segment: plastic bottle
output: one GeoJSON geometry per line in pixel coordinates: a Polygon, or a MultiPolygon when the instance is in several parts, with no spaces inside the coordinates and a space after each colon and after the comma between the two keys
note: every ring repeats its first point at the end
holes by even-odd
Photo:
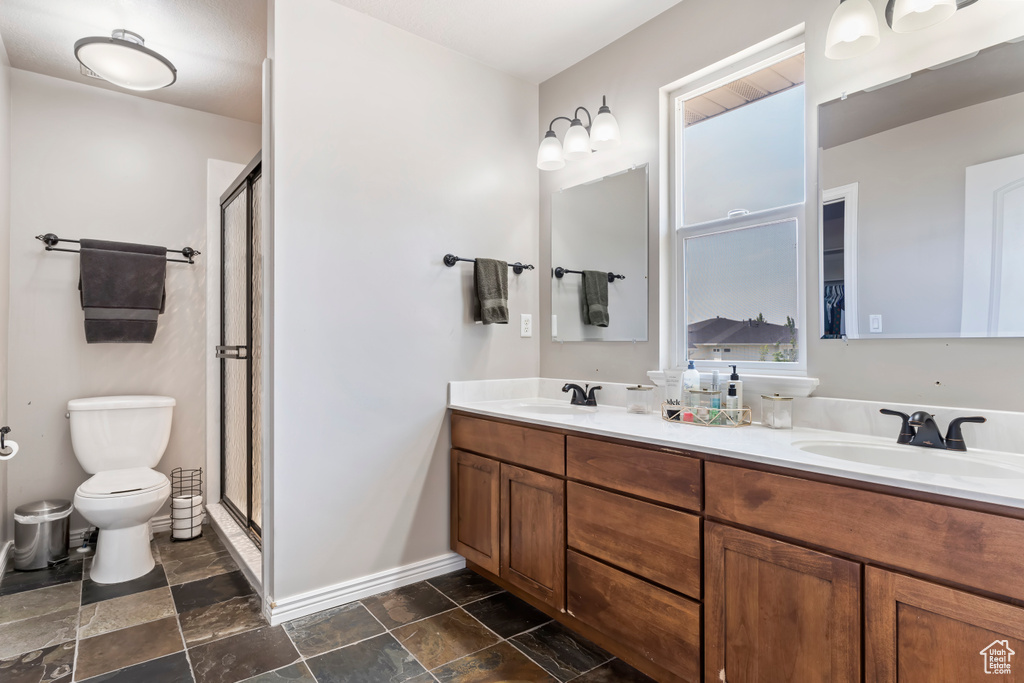
{"type": "Polygon", "coordinates": [[[731,411],[740,409],[739,399],[737,393],[737,388],[735,383],[730,383],[727,394],[726,403],[726,409],[731,411]]]}
{"type": "Polygon", "coordinates": [[[683,392],[684,398],[689,399],[689,405],[695,405],[695,401],[699,401],[699,394],[689,394],[690,391],[699,391],[701,387],[701,379],[699,371],[695,368],[693,360],[690,360],[687,369],[683,375],[683,392]]]}
{"type": "Polygon", "coordinates": [[[736,408],[744,408],[742,383],[737,372],[737,365],[731,365],[732,373],[729,379],[730,387],[734,385],[736,390],[737,404],[736,408]]]}

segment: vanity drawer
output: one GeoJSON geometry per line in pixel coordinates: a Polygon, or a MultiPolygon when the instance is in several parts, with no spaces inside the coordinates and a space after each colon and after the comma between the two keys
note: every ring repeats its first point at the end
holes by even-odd
{"type": "Polygon", "coordinates": [[[451,439],[453,448],[477,453],[522,466],[560,475],[565,475],[565,437],[561,434],[454,414],[451,423],[451,439]]]}
{"type": "Polygon", "coordinates": [[[701,462],[697,459],[640,448],[569,436],[567,440],[567,477],[677,507],[699,511],[701,507],[701,462]]]}
{"type": "Polygon", "coordinates": [[[889,495],[714,463],[705,463],[706,513],[709,517],[739,524],[837,551],[860,559],[941,579],[1015,599],[1024,599],[1024,552],[1024,521],[889,495]]]}
{"type": "Polygon", "coordinates": [[[569,546],[674,590],[699,599],[701,584],[700,520],[697,516],[629,498],[569,481],[567,488],[567,525],[569,546]]]}
{"type": "Polygon", "coordinates": [[[687,681],[700,681],[700,608],[699,604],[607,566],[569,550],[567,558],[568,613],[660,667],[687,681]]]}

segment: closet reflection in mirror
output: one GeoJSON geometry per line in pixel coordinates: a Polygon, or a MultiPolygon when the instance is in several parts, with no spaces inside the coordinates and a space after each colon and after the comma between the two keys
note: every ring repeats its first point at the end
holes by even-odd
{"type": "Polygon", "coordinates": [[[552,196],[551,236],[552,280],[551,292],[552,338],[558,341],[646,341],[648,325],[648,166],[643,165],[559,191],[552,196]]]}
{"type": "Polygon", "coordinates": [[[824,338],[929,337],[1024,337],[1024,203],[1024,42],[1002,44],[908,76],[894,83],[823,104],[819,109],[819,154],[823,195],[819,245],[821,332],[824,338]],[[837,229],[843,234],[841,243],[834,242],[837,229]]]}

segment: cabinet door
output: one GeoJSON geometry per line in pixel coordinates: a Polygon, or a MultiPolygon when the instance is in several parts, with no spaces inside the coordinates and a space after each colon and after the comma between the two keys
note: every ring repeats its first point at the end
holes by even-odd
{"type": "Polygon", "coordinates": [[[501,468],[501,577],[558,610],[564,610],[565,558],[565,481],[549,476],[503,464],[501,468]]]}
{"type": "Polygon", "coordinates": [[[747,683],[770,681],[777,683],[856,683],[860,681],[860,564],[713,523],[706,523],[705,550],[706,583],[705,588],[705,681],[747,683]]]}
{"type": "Polygon", "coordinates": [[[451,453],[451,477],[452,481],[451,528],[452,549],[469,560],[495,574],[499,572],[499,501],[500,467],[499,462],[453,449],[451,453]]]}
{"type": "Polygon", "coordinates": [[[954,683],[992,682],[1011,683],[1024,681],[1024,609],[869,566],[866,570],[865,638],[865,670],[867,683],[954,683]]]}

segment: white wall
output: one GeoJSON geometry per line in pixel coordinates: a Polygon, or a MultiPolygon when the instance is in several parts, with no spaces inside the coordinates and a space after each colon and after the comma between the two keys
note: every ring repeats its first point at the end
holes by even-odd
{"type": "MultiPolygon", "coordinates": [[[[10,83],[11,71],[6,50],[0,37],[0,426],[9,424],[8,401],[8,345],[10,246],[10,194],[11,88],[10,83]]],[[[8,476],[9,461],[0,462],[0,516],[0,554],[8,540],[13,538],[13,530],[7,514],[8,476]]],[[[22,438],[20,433],[11,435],[12,439],[22,438]]]]}
{"type": "MultiPolygon", "coordinates": [[[[207,158],[245,163],[259,150],[261,126],[18,70],[13,71],[11,248],[10,375],[10,423],[18,432],[22,452],[9,463],[9,509],[28,501],[55,496],[70,498],[86,476],[73,455],[65,412],[69,398],[116,394],[165,394],[178,399],[170,443],[158,469],[167,474],[175,467],[204,465],[206,401],[205,267],[218,267],[202,254],[195,265],[168,264],[167,304],[153,345],[86,344],[77,289],[79,263],[77,255],[44,252],[35,235],[48,232],[74,239],[84,237],[206,249],[207,158]]],[[[85,525],[77,513],[71,527],[85,525]]]]}
{"type": "MultiPolygon", "coordinates": [[[[978,2],[937,27],[916,33],[896,35],[883,25],[881,46],[864,57],[838,62],[823,57],[824,36],[837,3],[818,0],[687,0],[540,85],[540,117],[535,146],[552,118],[580,106],[595,106],[604,94],[621,127],[622,146],[595,154],[585,162],[568,163],[564,170],[541,174],[541,269],[549,267],[550,192],[639,163],[651,163],[651,341],[645,344],[589,343],[574,345],[541,343],[541,373],[551,377],[585,377],[626,382],[645,381],[645,371],[667,364],[666,328],[659,326],[659,316],[668,318],[667,273],[662,273],[658,255],[668,252],[668,194],[658,163],[663,150],[660,129],[662,112],[658,89],[799,24],[806,23],[808,202],[806,222],[808,319],[800,324],[809,331],[818,329],[816,261],[817,237],[817,105],[849,92],[1024,34],[1024,15],[1018,2],[978,2]]],[[[808,335],[808,373],[821,379],[816,395],[940,405],[968,405],[993,408],[1006,405],[1006,396],[994,385],[996,373],[968,373],[968,364],[985,357],[1002,366],[998,377],[1024,377],[1024,355],[1019,353],[1019,340],[818,340],[808,335]]],[[[549,287],[542,279],[540,333],[548,340],[549,287]]],[[[881,18],[886,0],[872,0],[881,18]]]]}
{"type": "Polygon", "coordinates": [[[273,97],[275,189],[273,368],[274,375],[273,568],[269,593],[277,600],[448,553],[448,426],[445,419],[445,385],[449,380],[528,376],[538,373],[537,338],[519,338],[519,313],[537,314],[538,270],[509,276],[511,326],[474,326],[469,313],[471,265],[443,266],[444,253],[536,263],[538,252],[536,155],[537,88],[328,0],[292,0],[275,4],[273,97]]]}

